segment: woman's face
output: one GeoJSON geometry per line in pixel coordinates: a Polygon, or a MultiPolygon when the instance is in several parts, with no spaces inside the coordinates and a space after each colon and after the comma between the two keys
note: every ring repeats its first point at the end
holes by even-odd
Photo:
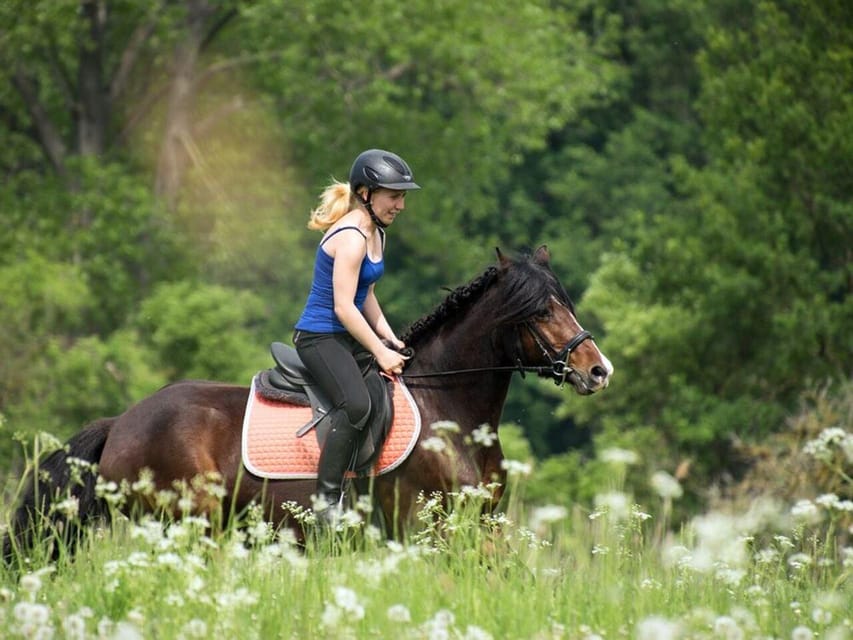
{"type": "Polygon", "coordinates": [[[373,193],[371,201],[374,213],[383,223],[388,224],[394,221],[396,215],[405,208],[405,203],[406,191],[401,191],[379,188],[373,193]]]}

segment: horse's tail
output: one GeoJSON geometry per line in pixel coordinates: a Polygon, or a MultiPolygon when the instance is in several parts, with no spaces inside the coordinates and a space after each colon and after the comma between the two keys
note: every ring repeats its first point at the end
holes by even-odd
{"type": "Polygon", "coordinates": [[[92,423],[69,440],[64,447],[52,453],[28,472],[22,499],[9,524],[9,528],[3,540],[3,558],[7,564],[14,564],[16,556],[20,562],[39,541],[49,539],[54,543],[48,552],[55,560],[62,548],[72,550],[79,538],[82,526],[98,518],[109,518],[109,510],[106,503],[96,495],[97,467],[110,429],[116,418],[103,418],[92,423]]]}

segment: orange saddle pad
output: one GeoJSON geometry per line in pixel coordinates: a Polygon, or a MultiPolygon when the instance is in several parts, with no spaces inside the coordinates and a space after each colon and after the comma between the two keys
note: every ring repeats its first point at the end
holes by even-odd
{"type": "MultiPolygon", "coordinates": [[[[245,412],[242,436],[242,452],[243,462],[247,470],[256,476],[272,479],[307,479],[316,478],[320,451],[315,432],[311,430],[302,437],[295,437],[299,428],[312,420],[311,408],[270,400],[260,395],[253,379],[245,412]]],[[[389,472],[401,464],[413,450],[421,431],[421,420],[418,408],[403,382],[398,379],[393,382],[394,421],[384,444],[369,475],[379,475],[389,472]]]]}

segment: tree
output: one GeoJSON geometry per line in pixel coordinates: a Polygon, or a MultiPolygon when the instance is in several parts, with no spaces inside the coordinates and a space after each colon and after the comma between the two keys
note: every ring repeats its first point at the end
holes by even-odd
{"type": "MultiPolygon", "coordinates": [[[[783,426],[784,416],[794,408],[800,394],[815,382],[849,377],[851,317],[849,255],[851,240],[850,182],[846,170],[839,170],[837,158],[850,156],[851,20],[845,4],[763,3],[734,16],[726,12],[709,27],[706,47],[699,59],[703,82],[699,110],[705,124],[703,139],[708,158],[704,166],[693,166],[685,159],[671,161],[678,195],[663,210],[638,211],[626,219],[626,252],[610,255],[594,277],[584,299],[600,315],[609,335],[606,345],[621,377],[631,382],[609,399],[605,430],[610,439],[631,429],[655,429],[677,454],[696,458],[699,478],[738,470],[731,446],[740,439],[757,441],[783,426]]],[[[595,402],[584,405],[576,414],[590,416],[601,408],[595,402]]]]}

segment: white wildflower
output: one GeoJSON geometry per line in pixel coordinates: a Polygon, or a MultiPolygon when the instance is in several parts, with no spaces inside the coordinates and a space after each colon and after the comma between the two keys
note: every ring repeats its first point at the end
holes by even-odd
{"type": "Polygon", "coordinates": [[[451,637],[450,634],[455,622],[455,617],[453,613],[445,609],[441,609],[435,613],[433,617],[425,622],[423,626],[426,636],[431,640],[437,640],[451,637]]]}
{"type": "Polygon", "coordinates": [[[440,421],[437,421],[431,424],[430,429],[440,434],[443,433],[460,433],[460,426],[455,421],[445,420],[440,421]]]}
{"type": "Polygon", "coordinates": [[[719,580],[730,587],[737,587],[742,581],[746,575],[745,571],[741,569],[736,569],[725,567],[721,567],[717,569],[715,576],[719,580]]]}
{"type": "Polygon", "coordinates": [[[823,507],[828,510],[838,509],[840,502],[839,497],[834,493],[829,493],[818,496],[814,501],[814,503],[819,506],[823,507]]]}
{"type": "Polygon", "coordinates": [[[441,438],[436,436],[432,436],[424,440],[421,445],[425,450],[434,452],[439,453],[444,451],[447,447],[447,443],[441,438]]]}
{"type": "Polygon", "coordinates": [[[311,500],[312,504],[311,508],[315,513],[323,511],[332,507],[333,505],[322,495],[315,494],[311,496],[311,500]]]}
{"type": "Polygon", "coordinates": [[[364,618],[365,611],[357,596],[356,592],[346,587],[338,586],[333,589],[335,605],[349,616],[353,620],[360,620],[364,618]]]}
{"type": "Polygon", "coordinates": [[[842,561],[842,565],[845,569],[849,569],[853,568],[853,547],[844,547],[841,549],[842,561]]]}
{"type": "Polygon", "coordinates": [[[466,628],[465,633],[460,636],[461,640],[492,640],[493,636],[485,630],[475,625],[468,625],[466,628]]]}
{"type": "Polygon", "coordinates": [[[599,457],[603,462],[616,465],[622,465],[626,466],[638,464],[640,460],[639,455],[634,451],[616,447],[612,447],[604,449],[600,452],[599,457]]]}
{"type": "Polygon", "coordinates": [[[654,579],[650,578],[644,578],[640,584],[640,588],[644,590],[648,590],[652,591],[661,589],[663,584],[654,579]]]}
{"type": "Polygon", "coordinates": [[[837,503],[836,508],[837,510],[842,511],[849,513],[853,513],[853,500],[845,499],[846,500],[841,500],[837,503]]]}
{"type": "Polygon", "coordinates": [[[539,531],[545,526],[566,519],[568,515],[568,511],[565,506],[549,504],[544,506],[534,508],[530,517],[530,528],[535,531],[539,531]]]}
{"type": "Polygon", "coordinates": [[[364,519],[362,515],[358,511],[350,509],[346,509],[341,513],[340,520],[340,526],[345,529],[357,527],[363,523],[364,519]]]}
{"type": "Polygon", "coordinates": [[[394,622],[407,623],[411,622],[411,615],[409,610],[405,605],[399,604],[395,604],[388,608],[386,614],[388,619],[394,622]]]}
{"type": "Polygon", "coordinates": [[[182,567],[183,561],[181,556],[173,552],[167,552],[158,556],[157,560],[158,564],[176,569],[180,569],[182,567]]]}
{"type": "Polygon", "coordinates": [[[757,551],[754,557],[757,564],[770,564],[778,560],[780,554],[778,550],[768,547],[767,547],[757,551]]]}
{"type": "Polygon", "coordinates": [[[812,620],[817,624],[823,626],[830,624],[832,621],[833,616],[832,612],[828,610],[821,607],[815,607],[812,611],[811,616],[812,620]]]}
{"type": "Polygon", "coordinates": [[[188,638],[204,638],[208,637],[208,627],[206,622],[198,618],[194,618],[183,626],[182,631],[184,636],[188,638]]]}
{"type": "Polygon", "coordinates": [[[801,569],[811,565],[813,562],[812,557],[804,553],[797,553],[792,555],[788,559],[788,565],[794,569],[801,569]]]}
{"type": "Polygon", "coordinates": [[[677,479],[665,471],[661,470],[655,472],[651,477],[650,482],[651,486],[660,497],[664,499],[679,499],[683,494],[683,490],[677,479]]]}
{"type": "Polygon", "coordinates": [[[475,500],[486,501],[491,500],[493,496],[492,492],[481,483],[476,486],[464,485],[459,492],[459,497],[470,498],[475,500]]]}
{"type": "Polygon", "coordinates": [[[37,434],[35,442],[38,448],[40,456],[65,448],[63,442],[53,435],[47,432],[42,431],[37,434]]]}
{"type": "Polygon", "coordinates": [[[506,471],[509,476],[529,476],[532,472],[532,464],[508,459],[501,460],[501,468],[506,471]]]}
{"type": "Polygon", "coordinates": [[[791,640],[813,640],[815,634],[807,627],[802,625],[795,627],[792,631],[791,636],[791,640]]]}
{"type": "Polygon", "coordinates": [[[21,577],[19,584],[21,589],[26,592],[33,595],[37,593],[42,588],[42,581],[38,574],[30,573],[21,577]]]}
{"type": "Polygon", "coordinates": [[[216,601],[221,607],[228,608],[238,606],[250,606],[256,604],[258,600],[258,596],[250,592],[245,587],[241,587],[231,593],[221,593],[217,596],[216,601]]]}
{"type": "Polygon", "coordinates": [[[471,434],[474,442],[485,447],[492,447],[498,439],[498,434],[492,430],[490,424],[484,424],[473,430],[471,434]]]}
{"type": "Polygon", "coordinates": [[[84,617],[78,613],[67,616],[62,622],[62,628],[66,638],[70,640],[84,640],[86,637],[86,622],[84,617]]]}
{"type": "Polygon", "coordinates": [[[13,615],[16,621],[21,625],[30,628],[39,628],[47,625],[50,620],[50,609],[44,604],[24,602],[18,602],[13,609],[13,615]]]}
{"type": "Polygon", "coordinates": [[[155,504],[158,509],[165,510],[171,508],[178,498],[178,494],[171,490],[165,489],[155,493],[155,504]]]}
{"type": "Polygon", "coordinates": [[[662,555],[664,563],[667,567],[681,566],[685,563],[689,563],[691,556],[691,550],[683,545],[668,545],[663,550],[662,555]]]}
{"type": "Polygon", "coordinates": [[[637,640],[674,640],[679,637],[681,627],[679,623],[659,616],[649,616],[638,623],[636,630],[636,636],[637,640]]]}
{"type": "Polygon", "coordinates": [[[789,537],[782,535],[774,535],[774,541],[782,548],[786,548],[790,549],[795,547],[795,543],[789,537]]]}
{"type": "Polygon", "coordinates": [[[247,530],[248,537],[251,544],[258,545],[266,543],[270,541],[275,533],[271,523],[261,520],[251,525],[247,530]]]}
{"type": "Polygon", "coordinates": [[[138,479],[131,485],[132,490],[136,493],[143,495],[153,495],[156,489],[153,477],[153,471],[149,468],[145,468],[140,471],[138,479]]]}
{"type": "Polygon", "coordinates": [[[630,513],[631,499],[626,493],[615,491],[605,493],[596,495],[594,501],[597,508],[605,510],[614,519],[618,521],[626,520],[630,513]]]}
{"type": "Polygon", "coordinates": [[[729,616],[719,616],[714,622],[713,626],[715,635],[726,640],[741,640],[744,636],[743,630],[742,630],[735,619],[729,616]]]}
{"type": "Polygon", "coordinates": [[[814,524],[820,521],[821,515],[817,506],[817,505],[810,500],[802,499],[797,502],[791,509],[791,515],[798,521],[809,524],[814,524]]]}
{"type": "Polygon", "coordinates": [[[823,430],[816,439],[807,442],[803,449],[805,453],[821,461],[828,462],[832,460],[836,446],[844,454],[848,461],[853,462],[853,435],[839,427],[832,427],[823,430]]]}
{"type": "Polygon", "coordinates": [[[631,508],[631,517],[637,520],[641,521],[645,521],[651,519],[652,515],[646,512],[642,511],[639,505],[634,504],[631,508]]]}
{"type": "Polygon", "coordinates": [[[71,496],[63,500],[52,505],[51,506],[51,512],[58,512],[67,518],[72,519],[77,517],[79,513],[79,500],[77,497],[71,496]]]}
{"type": "Polygon", "coordinates": [[[742,535],[739,526],[738,518],[730,515],[718,512],[712,512],[692,519],[691,525],[697,535],[697,544],[691,566],[696,570],[706,572],[710,570],[720,562],[729,567],[741,567],[747,560],[746,540],[742,535]]]}
{"type": "Polygon", "coordinates": [[[112,640],[143,640],[144,637],[140,629],[134,624],[128,621],[123,621],[116,624],[113,631],[109,637],[112,640]]]}

